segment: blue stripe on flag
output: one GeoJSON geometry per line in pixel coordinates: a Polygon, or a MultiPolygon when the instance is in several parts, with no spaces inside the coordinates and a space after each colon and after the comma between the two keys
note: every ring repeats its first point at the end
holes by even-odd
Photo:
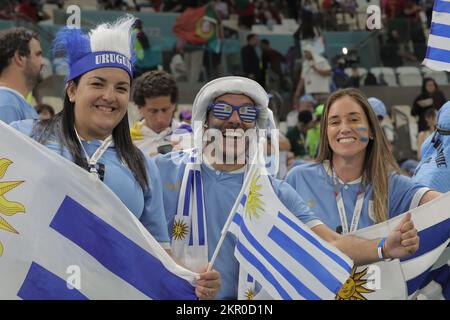
{"type": "Polygon", "coordinates": [[[334,261],[341,266],[345,270],[350,273],[352,268],[351,267],[345,260],[325,247],[316,239],[308,233],[299,227],[296,223],[292,221],[286,216],[280,212],[279,212],[277,216],[298,233],[302,235],[303,237],[317,247],[334,261]]]}
{"type": "Polygon", "coordinates": [[[51,222],[50,227],[57,231],[68,239],[75,243],[103,265],[107,269],[152,299],[196,299],[193,286],[187,281],[174,274],[165,268],[161,261],[146,251],[71,198],[67,195],[51,222]]]}
{"type": "Polygon", "coordinates": [[[450,2],[448,2],[440,0],[435,0],[435,2],[434,6],[433,11],[439,12],[443,12],[450,13],[450,2]]]}
{"type": "Polygon", "coordinates": [[[246,206],[245,205],[247,198],[247,196],[244,194],[241,199],[241,202],[240,202],[242,206],[246,206]]]}
{"type": "MultiPolygon", "coordinates": [[[[250,233],[240,215],[235,215],[235,216],[239,222],[240,228],[242,233],[249,243],[263,256],[266,261],[294,287],[296,291],[306,299],[311,300],[320,300],[320,297],[319,297],[307,287],[294,275],[264,248],[252,234],[250,233]]],[[[255,265],[256,262],[257,261],[248,261],[255,265]]],[[[286,248],[282,248],[283,250],[286,248]]]]}
{"type": "Polygon", "coordinates": [[[190,200],[190,195],[192,190],[193,182],[193,170],[190,170],[189,173],[187,182],[186,187],[186,191],[184,205],[183,212],[183,216],[189,216],[190,200]]]}
{"type": "Polygon", "coordinates": [[[443,289],[443,294],[446,299],[450,299],[450,268],[447,264],[437,269],[430,272],[432,267],[415,278],[411,279],[407,282],[408,296],[412,294],[416,291],[424,287],[428,284],[433,280],[440,284],[443,289]]]}
{"type": "Polygon", "coordinates": [[[87,300],[89,299],[76,289],[69,289],[67,286],[67,282],[35,262],[32,263],[25,279],[17,295],[19,297],[24,300],[87,300]]]}
{"type": "Polygon", "coordinates": [[[248,262],[252,264],[264,277],[268,282],[272,284],[280,295],[284,300],[293,300],[289,295],[284,289],[278,282],[269,270],[250,252],[242,243],[238,241],[236,245],[236,248],[248,262]]]}
{"type": "Polygon", "coordinates": [[[196,170],[195,173],[196,194],[197,208],[198,231],[198,241],[199,241],[198,245],[202,246],[205,245],[204,223],[203,218],[203,197],[202,188],[201,175],[199,170],[196,170]]]}
{"type": "Polygon", "coordinates": [[[311,273],[326,287],[331,291],[336,294],[342,286],[342,283],[331,273],[323,266],[312,256],[305,250],[291,239],[283,232],[275,226],[274,226],[269,233],[269,237],[291,256],[294,259],[307,270],[311,273]]]}
{"type": "Polygon", "coordinates": [[[430,47],[428,47],[426,57],[428,59],[442,62],[449,63],[450,63],[450,51],[448,50],[441,49],[430,47]]]}
{"type": "Polygon", "coordinates": [[[438,247],[450,238],[450,219],[448,219],[443,221],[428,228],[422,230],[417,234],[420,238],[419,248],[417,252],[413,255],[406,257],[408,258],[401,259],[402,262],[410,260],[427,253],[438,247]]]}
{"type": "Polygon", "coordinates": [[[247,282],[251,282],[249,283],[253,282],[253,277],[249,274],[247,274],[247,282]]]}
{"type": "Polygon", "coordinates": [[[431,29],[430,34],[437,36],[448,38],[450,38],[450,25],[443,24],[437,23],[433,23],[432,21],[431,25],[431,29]]]}

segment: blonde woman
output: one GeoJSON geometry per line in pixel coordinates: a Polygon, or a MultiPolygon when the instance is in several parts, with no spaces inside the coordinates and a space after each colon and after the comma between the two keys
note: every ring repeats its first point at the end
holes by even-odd
{"type": "Polygon", "coordinates": [[[334,93],[329,97],[322,117],[319,150],[316,162],[296,167],[289,172],[286,179],[307,203],[314,213],[327,225],[340,233],[346,234],[367,226],[381,222],[431,200],[441,194],[421,185],[413,183],[411,179],[399,174],[399,168],[395,160],[389,151],[388,142],[383,133],[376,116],[363,93],[356,89],[344,89],[334,93]]]}

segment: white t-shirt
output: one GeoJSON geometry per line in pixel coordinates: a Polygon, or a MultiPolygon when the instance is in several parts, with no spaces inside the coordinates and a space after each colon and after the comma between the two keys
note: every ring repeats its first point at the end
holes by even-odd
{"type": "Polygon", "coordinates": [[[321,57],[315,61],[305,60],[302,65],[302,71],[301,76],[304,80],[305,94],[324,93],[330,93],[331,76],[323,76],[316,72],[312,67],[313,63],[317,69],[324,70],[332,70],[327,60],[321,57]]]}

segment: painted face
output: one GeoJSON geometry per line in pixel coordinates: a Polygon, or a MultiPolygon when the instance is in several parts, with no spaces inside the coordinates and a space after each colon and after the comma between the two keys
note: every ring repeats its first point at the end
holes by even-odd
{"type": "Polygon", "coordinates": [[[328,114],[327,128],[328,142],[333,152],[333,158],[340,157],[348,158],[362,156],[364,157],[366,148],[369,142],[369,138],[372,134],[369,127],[368,119],[361,106],[352,98],[348,96],[344,96],[335,101],[330,107],[328,114]]]}
{"type": "Polygon", "coordinates": [[[126,114],[130,95],[130,78],[127,72],[118,68],[101,68],[86,73],[81,77],[77,86],[72,83],[67,90],[69,97],[75,104],[75,126],[82,137],[86,139],[103,139],[110,135],[114,129],[126,114]]]}
{"type": "MultiPolygon", "coordinates": [[[[222,134],[223,141],[222,145],[217,145],[216,153],[216,158],[222,154],[223,158],[227,157],[231,157],[235,160],[244,154],[247,144],[245,140],[244,132],[255,127],[256,123],[255,121],[251,122],[244,122],[239,115],[237,110],[234,110],[229,118],[223,120],[216,117],[212,111],[209,112],[207,123],[208,129],[214,129],[219,130],[222,134]]],[[[241,106],[245,108],[249,106],[255,106],[255,103],[247,96],[240,94],[225,94],[215,99],[214,102],[218,103],[222,102],[234,106],[241,106]]]]}
{"type": "Polygon", "coordinates": [[[145,105],[139,108],[139,112],[145,120],[146,125],[150,128],[157,133],[159,133],[165,129],[170,127],[173,116],[175,109],[175,103],[171,102],[170,96],[158,96],[160,97],[145,98],[145,105]]]}
{"type": "Polygon", "coordinates": [[[42,77],[41,72],[45,64],[42,55],[42,51],[41,46],[39,41],[33,38],[32,38],[29,44],[30,53],[27,58],[24,71],[24,75],[26,80],[29,87],[33,87],[40,81],[42,77]]]}

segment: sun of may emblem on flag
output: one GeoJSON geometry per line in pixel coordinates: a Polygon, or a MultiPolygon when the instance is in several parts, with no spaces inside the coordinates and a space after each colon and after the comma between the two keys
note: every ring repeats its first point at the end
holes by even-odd
{"type": "Polygon", "coordinates": [[[251,219],[252,217],[259,218],[259,215],[258,211],[264,209],[264,203],[261,199],[262,195],[259,191],[261,190],[262,186],[261,184],[257,184],[260,176],[257,171],[253,176],[250,183],[249,191],[245,205],[245,213],[251,219]]]}
{"type": "Polygon", "coordinates": [[[360,272],[356,272],[357,267],[353,267],[352,272],[350,276],[339,291],[336,297],[336,300],[366,300],[368,299],[361,294],[364,293],[371,293],[375,291],[364,287],[364,285],[367,284],[367,280],[361,279],[367,274],[368,268],[366,268],[360,272]]]}
{"type": "MultiPolygon", "coordinates": [[[[21,204],[17,202],[9,201],[4,197],[5,194],[20,185],[23,181],[8,181],[4,182],[0,181],[0,214],[8,216],[14,215],[19,212],[25,212],[25,207],[21,204]]],[[[11,160],[2,158],[4,159],[0,159],[0,180],[4,177],[9,166],[13,163],[11,160]]],[[[18,234],[18,231],[5,220],[4,218],[0,216],[0,229],[5,230],[5,231],[18,234]]],[[[0,241],[0,258],[3,253],[3,246],[0,241]]]]}
{"type": "Polygon", "coordinates": [[[247,301],[248,300],[253,300],[254,298],[254,291],[250,288],[248,289],[247,289],[245,293],[244,294],[244,295],[247,301]]]}
{"type": "Polygon", "coordinates": [[[188,228],[189,229],[187,225],[184,221],[180,220],[175,220],[173,226],[173,239],[177,240],[181,240],[184,239],[188,232],[188,228]]]}

